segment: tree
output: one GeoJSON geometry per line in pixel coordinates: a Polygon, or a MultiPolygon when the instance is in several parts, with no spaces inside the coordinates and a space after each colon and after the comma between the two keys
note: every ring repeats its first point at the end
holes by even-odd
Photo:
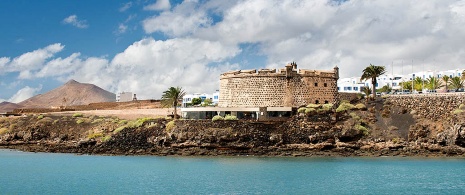
{"type": "Polygon", "coordinates": [[[365,95],[367,101],[368,103],[368,100],[370,96],[370,95],[372,92],[372,90],[368,87],[362,87],[362,91],[365,95]]]}
{"type": "Polygon", "coordinates": [[[209,106],[213,104],[213,101],[210,99],[208,98],[204,100],[203,105],[204,106],[209,106]]]}
{"type": "Polygon", "coordinates": [[[464,88],[464,80],[461,80],[461,78],[457,76],[456,77],[452,77],[450,83],[451,85],[450,86],[454,89],[459,89],[464,88]]]}
{"type": "Polygon", "coordinates": [[[179,102],[186,93],[184,91],[181,87],[170,87],[169,89],[163,92],[162,96],[161,103],[163,107],[174,107],[174,118],[176,119],[178,115],[177,114],[177,107],[179,104],[179,102]]]}
{"type": "Polygon", "coordinates": [[[404,90],[411,90],[412,88],[412,82],[410,81],[404,81],[406,82],[401,82],[400,84],[404,90]]]}
{"type": "Polygon", "coordinates": [[[462,71],[461,75],[461,79],[464,80],[465,80],[465,70],[463,71],[462,71]]]}
{"type": "Polygon", "coordinates": [[[199,98],[194,98],[191,100],[191,104],[194,105],[198,105],[202,103],[202,100],[199,98]]]}
{"type": "Polygon", "coordinates": [[[385,67],[383,66],[377,66],[370,64],[369,66],[364,69],[362,73],[361,80],[364,80],[371,79],[372,87],[372,94],[376,94],[376,90],[377,78],[378,77],[386,73],[385,67]]]}
{"type": "Polygon", "coordinates": [[[431,76],[427,79],[426,80],[426,85],[427,89],[432,90],[438,89],[442,87],[443,87],[441,80],[440,80],[435,77],[431,77],[431,76]]]}
{"type": "Polygon", "coordinates": [[[450,77],[446,75],[445,74],[442,78],[442,82],[443,80],[445,84],[445,89],[447,92],[448,88],[448,84],[450,81],[450,77]]]}
{"type": "Polygon", "coordinates": [[[417,91],[422,91],[423,87],[423,83],[424,83],[423,79],[420,77],[415,77],[414,81],[414,85],[413,88],[417,91]]]}
{"type": "Polygon", "coordinates": [[[391,92],[392,90],[392,89],[389,85],[385,85],[376,91],[381,92],[391,92]]]}

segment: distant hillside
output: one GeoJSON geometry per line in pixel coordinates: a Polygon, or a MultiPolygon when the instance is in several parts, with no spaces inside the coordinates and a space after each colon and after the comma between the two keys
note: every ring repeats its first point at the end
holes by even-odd
{"type": "Polygon", "coordinates": [[[17,104],[25,108],[46,108],[63,106],[86,105],[91,103],[102,102],[114,102],[116,98],[116,95],[101,88],[92,84],[80,83],[74,80],[71,80],[63,85],[46,93],[35,96],[17,104]]]}
{"type": "Polygon", "coordinates": [[[19,105],[14,103],[8,102],[5,101],[5,102],[0,103],[0,113],[4,113],[13,111],[13,110],[22,107],[19,105]]]}

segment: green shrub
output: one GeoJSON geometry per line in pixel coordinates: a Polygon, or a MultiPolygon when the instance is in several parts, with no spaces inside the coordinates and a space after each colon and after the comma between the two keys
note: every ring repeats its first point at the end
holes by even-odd
{"type": "Polygon", "coordinates": [[[298,113],[305,113],[306,111],[306,107],[302,107],[298,109],[298,113]]]}
{"type": "Polygon", "coordinates": [[[358,104],[357,105],[356,103],[355,108],[361,110],[365,110],[366,108],[366,106],[364,104],[360,103],[358,104]]]}
{"type": "Polygon", "coordinates": [[[101,140],[103,142],[105,142],[111,139],[111,135],[107,135],[107,136],[102,137],[101,140]]]}
{"type": "Polygon", "coordinates": [[[116,123],[121,124],[126,124],[129,122],[126,120],[120,120],[116,123]]]}
{"type": "Polygon", "coordinates": [[[171,132],[175,127],[175,121],[173,120],[167,123],[165,128],[166,132],[171,132]]]}
{"type": "Polygon", "coordinates": [[[103,133],[99,132],[95,133],[93,133],[88,135],[87,138],[92,139],[100,137],[103,137],[103,133]]]}
{"type": "Polygon", "coordinates": [[[361,132],[362,132],[363,135],[367,136],[369,133],[368,129],[364,126],[357,124],[356,126],[355,124],[355,129],[361,132]]]}
{"type": "Polygon", "coordinates": [[[98,123],[103,122],[104,119],[100,118],[93,120],[92,123],[98,123]]]}
{"type": "Polygon", "coordinates": [[[327,111],[331,110],[332,109],[334,105],[330,103],[326,104],[323,104],[322,106],[322,110],[327,111]]]}
{"type": "Polygon", "coordinates": [[[0,135],[2,135],[9,132],[9,129],[7,128],[0,128],[0,135]]]}
{"type": "Polygon", "coordinates": [[[219,115],[215,115],[212,119],[212,121],[223,120],[225,119],[223,117],[219,115]]]}
{"type": "Polygon", "coordinates": [[[37,119],[43,119],[45,117],[42,115],[38,115],[37,119]]]}
{"type": "Polygon", "coordinates": [[[79,124],[86,122],[82,119],[79,119],[75,122],[78,124],[79,124]]]}
{"type": "Polygon", "coordinates": [[[453,114],[457,114],[455,115],[460,114],[465,111],[461,109],[455,109],[453,112],[453,114]]]}
{"type": "Polygon", "coordinates": [[[322,106],[319,104],[309,104],[305,107],[310,108],[312,108],[317,109],[315,108],[319,108],[322,106]]]}
{"type": "Polygon", "coordinates": [[[315,108],[306,108],[305,111],[306,114],[314,113],[316,111],[315,108]]]}
{"type": "Polygon", "coordinates": [[[127,127],[125,126],[121,126],[117,128],[113,131],[113,133],[117,133],[125,129],[127,127]]]}
{"type": "Polygon", "coordinates": [[[232,115],[226,115],[224,118],[224,120],[238,120],[238,118],[236,116],[232,115]]]}
{"type": "Polygon", "coordinates": [[[75,115],[74,113],[72,117],[83,117],[83,114],[81,113],[75,113],[75,115]]]}
{"type": "Polygon", "coordinates": [[[355,106],[349,103],[347,103],[343,102],[343,104],[342,102],[336,110],[336,112],[343,112],[354,109],[355,107],[355,106]]]}
{"type": "Polygon", "coordinates": [[[359,117],[356,113],[352,112],[350,114],[349,112],[349,117],[350,115],[352,119],[353,117],[353,119],[358,121],[359,119],[360,121],[360,115],[359,117]]]}
{"type": "Polygon", "coordinates": [[[465,105],[464,104],[460,104],[459,107],[460,110],[465,110],[465,105]]]}

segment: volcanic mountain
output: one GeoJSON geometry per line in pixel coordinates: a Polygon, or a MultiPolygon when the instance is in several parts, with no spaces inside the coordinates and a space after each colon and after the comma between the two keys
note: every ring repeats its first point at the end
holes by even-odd
{"type": "Polygon", "coordinates": [[[17,104],[9,102],[8,102],[4,101],[6,102],[1,102],[0,105],[0,113],[4,113],[13,111],[14,109],[21,108],[21,106],[17,104]]]}
{"type": "Polygon", "coordinates": [[[84,83],[80,83],[74,80],[70,80],[65,84],[46,93],[37,95],[17,104],[24,108],[47,108],[63,106],[86,105],[91,103],[102,102],[115,102],[116,98],[115,94],[107,91],[95,85],[91,84],[84,83]]]}

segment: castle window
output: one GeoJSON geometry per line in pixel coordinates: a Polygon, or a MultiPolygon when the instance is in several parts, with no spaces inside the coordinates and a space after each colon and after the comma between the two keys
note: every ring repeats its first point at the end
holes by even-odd
{"type": "Polygon", "coordinates": [[[315,100],[315,104],[319,104],[319,100],[315,100]]]}
{"type": "Polygon", "coordinates": [[[324,83],[324,87],[327,87],[327,83],[324,83]]]}
{"type": "Polygon", "coordinates": [[[325,102],[325,104],[328,104],[329,103],[326,99],[325,102]]]}
{"type": "Polygon", "coordinates": [[[318,85],[318,83],[315,83],[314,86],[317,87],[318,85]]]}

